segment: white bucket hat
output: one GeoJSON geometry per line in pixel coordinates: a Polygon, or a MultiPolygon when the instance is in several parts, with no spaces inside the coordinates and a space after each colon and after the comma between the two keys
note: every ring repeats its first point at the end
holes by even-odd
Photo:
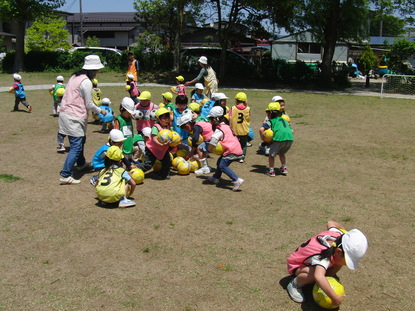
{"type": "Polygon", "coordinates": [[[149,127],[144,127],[142,130],[142,135],[147,137],[151,137],[151,128],[149,127]]]}
{"type": "Polygon", "coordinates": [[[274,96],[271,101],[272,102],[285,101],[281,96],[274,96]]]}
{"type": "Polygon", "coordinates": [[[109,134],[111,141],[116,142],[121,142],[126,140],[128,138],[125,138],[123,134],[120,130],[116,129],[112,129],[109,134]]]}
{"type": "Polygon", "coordinates": [[[227,99],[229,98],[223,93],[213,93],[212,95],[212,99],[216,101],[218,100],[227,99]]]}
{"type": "Polygon", "coordinates": [[[198,62],[206,65],[208,60],[207,61],[207,57],[203,56],[201,56],[198,60],[198,62]]]}
{"type": "Polygon", "coordinates": [[[60,75],[58,76],[57,76],[56,80],[62,82],[64,81],[64,77],[60,75]]]}
{"type": "Polygon", "coordinates": [[[196,89],[199,89],[204,90],[204,87],[202,83],[196,83],[195,86],[196,89]]]}
{"type": "Polygon", "coordinates": [[[95,55],[87,55],[84,60],[84,65],[82,68],[82,69],[89,70],[98,70],[104,68],[104,66],[101,62],[99,56],[95,55]]]}
{"type": "Polygon", "coordinates": [[[219,106],[214,106],[210,111],[208,116],[206,117],[211,117],[215,118],[220,117],[224,115],[224,111],[223,107],[219,106]]]}
{"type": "Polygon", "coordinates": [[[185,124],[187,124],[187,123],[192,121],[193,118],[192,113],[184,113],[186,114],[182,114],[182,116],[178,119],[177,124],[180,127],[185,124]]]}
{"type": "Polygon", "coordinates": [[[19,81],[23,78],[18,74],[13,74],[13,78],[18,81],[19,81]]]}
{"type": "Polygon", "coordinates": [[[110,99],[108,98],[103,98],[102,100],[102,104],[105,105],[110,105],[111,103],[110,99]]]}
{"type": "Polygon", "coordinates": [[[352,270],[357,269],[359,264],[359,260],[364,256],[368,248],[368,243],[366,238],[364,234],[360,230],[356,229],[352,229],[343,235],[342,240],[343,252],[344,250],[346,265],[352,270]]]}
{"type": "Polygon", "coordinates": [[[135,108],[134,101],[129,97],[124,97],[121,104],[122,108],[123,108],[129,112],[130,114],[134,114],[135,110],[135,108]]]}

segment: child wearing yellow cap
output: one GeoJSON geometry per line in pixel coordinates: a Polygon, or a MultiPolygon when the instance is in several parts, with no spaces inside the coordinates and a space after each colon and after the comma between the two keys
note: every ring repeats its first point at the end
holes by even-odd
{"type": "Polygon", "coordinates": [[[230,120],[230,125],[233,131],[237,137],[240,143],[241,147],[243,151],[243,157],[238,161],[242,164],[245,160],[246,156],[247,143],[249,138],[250,124],[251,114],[251,110],[247,103],[247,95],[243,92],[238,92],[235,97],[235,105],[231,108],[229,112],[230,120]]]}
{"type": "Polygon", "coordinates": [[[113,204],[118,204],[118,207],[127,207],[136,206],[135,202],[127,198],[130,195],[134,192],[136,185],[135,181],[123,167],[122,162],[124,156],[121,150],[118,146],[110,146],[106,153],[105,160],[105,168],[100,171],[96,187],[96,194],[102,205],[113,204]]]}
{"type": "Polygon", "coordinates": [[[177,86],[171,88],[172,92],[177,95],[186,95],[186,88],[184,84],[183,85],[184,79],[184,77],[180,75],[176,77],[176,82],[177,86]]]}

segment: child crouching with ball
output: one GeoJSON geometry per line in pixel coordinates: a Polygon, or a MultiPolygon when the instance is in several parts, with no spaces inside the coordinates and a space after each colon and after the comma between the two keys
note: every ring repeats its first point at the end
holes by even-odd
{"type": "Polygon", "coordinates": [[[325,276],[334,276],[345,264],[352,270],[356,269],[359,265],[359,261],[366,253],[368,246],[367,240],[364,234],[357,229],[347,231],[339,224],[333,221],[328,221],[327,226],[327,230],[320,233],[302,244],[288,257],[287,262],[288,272],[294,277],[287,287],[287,291],[293,301],[300,303],[304,301],[304,297],[301,289],[304,285],[309,284],[316,283],[327,295],[331,299],[334,306],[339,306],[343,301],[345,295],[337,295],[331,287],[325,276]]]}
{"type": "Polygon", "coordinates": [[[110,204],[118,203],[118,207],[127,207],[136,206],[135,202],[126,198],[134,192],[136,184],[127,171],[123,168],[122,161],[124,156],[121,150],[118,146],[112,146],[106,151],[105,166],[99,174],[98,181],[96,185],[96,192],[98,199],[102,202],[110,204]]]}

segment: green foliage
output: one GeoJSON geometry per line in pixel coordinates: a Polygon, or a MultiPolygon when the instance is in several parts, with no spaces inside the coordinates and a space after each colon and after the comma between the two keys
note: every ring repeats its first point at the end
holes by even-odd
{"type": "Polygon", "coordinates": [[[28,51],[53,51],[59,49],[69,50],[71,47],[67,40],[69,33],[66,29],[64,29],[66,25],[66,21],[60,18],[55,17],[53,18],[44,18],[34,21],[33,25],[27,29],[26,34],[26,47],[28,51]]]}
{"type": "Polygon", "coordinates": [[[22,179],[19,177],[18,177],[8,174],[0,174],[0,180],[5,182],[9,183],[20,180],[22,179]]]}
{"type": "Polygon", "coordinates": [[[372,17],[370,21],[370,35],[373,36],[381,36],[379,35],[393,37],[401,36],[405,31],[404,26],[405,28],[406,23],[404,19],[401,19],[395,16],[391,15],[378,14],[372,17]],[[382,26],[382,31],[380,30],[382,26]]]}
{"type": "Polygon", "coordinates": [[[377,60],[376,56],[370,46],[366,46],[365,45],[364,50],[360,58],[359,59],[359,67],[362,68],[363,68],[363,72],[366,74],[371,70],[372,70],[377,60]]]}
{"type": "Polygon", "coordinates": [[[95,36],[92,37],[88,36],[85,43],[85,46],[92,47],[96,47],[100,46],[100,42],[99,38],[98,38],[95,36]]]}
{"type": "Polygon", "coordinates": [[[403,39],[398,41],[397,41],[392,45],[390,50],[387,55],[387,57],[389,60],[389,68],[400,73],[407,74],[411,74],[414,72],[409,69],[407,64],[408,62],[408,58],[412,56],[415,52],[415,42],[403,39]]]}
{"type": "Polygon", "coordinates": [[[21,22],[26,22],[32,20],[41,16],[50,15],[53,10],[58,8],[65,4],[65,0],[0,0],[0,18],[4,21],[9,21],[13,20],[21,22]]]}

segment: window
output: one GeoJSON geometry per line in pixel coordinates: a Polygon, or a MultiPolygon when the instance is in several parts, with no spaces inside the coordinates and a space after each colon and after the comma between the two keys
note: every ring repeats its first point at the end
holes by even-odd
{"type": "Polygon", "coordinates": [[[297,51],[298,53],[313,54],[321,54],[321,47],[319,44],[311,43],[298,43],[297,47],[297,51]]]}

